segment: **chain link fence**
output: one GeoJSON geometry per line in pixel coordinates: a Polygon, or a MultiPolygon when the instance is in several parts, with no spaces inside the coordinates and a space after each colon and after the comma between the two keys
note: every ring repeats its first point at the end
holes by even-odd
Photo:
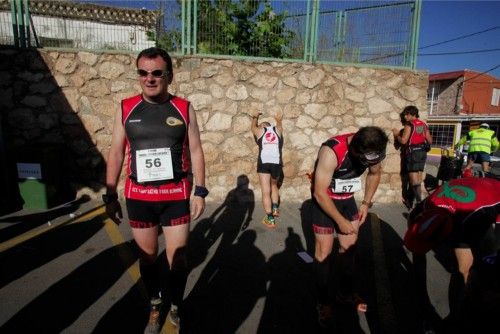
{"type": "Polygon", "coordinates": [[[51,47],[87,50],[109,50],[138,51],[154,45],[160,46],[175,54],[189,54],[316,62],[348,63],[415,68],[421,0],[388,2],[382,1],[272,0],[212,0],[111,1],[81,0],[75,1],[15,0],[0,0],[0,44],[21,47],[51,47]]]}

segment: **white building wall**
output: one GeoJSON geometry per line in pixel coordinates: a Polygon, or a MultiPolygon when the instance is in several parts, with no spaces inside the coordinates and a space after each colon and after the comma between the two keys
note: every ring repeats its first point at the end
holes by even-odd
{"type": "MultiPolygon", "coordinates": [[[[154,46],[156,42],[147,40],[146,31],[145,27],[134,25],[126,25],[108,24],[96,22],[32,15],[35,33],[41,42],[45,38],[53,39],[53,44],[46,44],[42,46],[68,46],[63,44],[59,45],[55,44],[57,40],[66,41],[72,41],[72,48],[97,50],[104,49],[134,51],[139,51],[146,48],[154,46]]],[[[9,12],[0,12],[0,41],[6,44],[13,44],[12,31],[12,20],[9,12]]]]}

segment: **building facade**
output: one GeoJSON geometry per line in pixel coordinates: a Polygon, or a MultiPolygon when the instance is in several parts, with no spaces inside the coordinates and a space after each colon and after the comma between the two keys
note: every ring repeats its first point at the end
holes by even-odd
{"type": "Polygon", "coordinates": [[[441,155],[441,149],[455,149],[454,145],[462,135],[466,134],[469,130],[476,128],[482,123],[488,123],[491,129],[499,135],[500,123],[500,80],[490,75],[466,69],[465,70],[433,74],[429,75],[428,99],[429,125],[433,140],[433,148],[430,154],[441,155]]]}

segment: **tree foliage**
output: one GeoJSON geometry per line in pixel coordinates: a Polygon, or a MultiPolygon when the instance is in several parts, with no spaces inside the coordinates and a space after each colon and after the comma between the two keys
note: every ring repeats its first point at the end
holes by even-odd
{"type": "MultiPolygon", "coordinates": [[[[290,56],[289,44],[295,37],[295,33],[287,28],[285,24],[287,11],[278,14],[274,11],[269,0],[199,0],[198,5],[198,13],[191,21],[197,20],[196,44],[198,53],[220,54],[229,55],[283,58],[290,56]]],[[[166,31],[160,34],[157,41],[158,45],[170,50],[180,48],[180,32],[166,31]]],[[[154,38],[156,34],[152,33],[149,38],[154,38]]]]}

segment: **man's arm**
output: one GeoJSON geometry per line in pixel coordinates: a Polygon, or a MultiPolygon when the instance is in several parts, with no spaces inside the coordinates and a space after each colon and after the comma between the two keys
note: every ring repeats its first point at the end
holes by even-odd
{"type": "Polygon", "coordinates": [[[455,146],[460,146],[465,144],[468,139],[468,135],[464,135],[466,136],[462,136],[455,146]]]}
{"type": "Polygon", "coordinates": [[[251,131],[256,138],[259,138],[262,134],[262,130],[258,125],[258,119],[261,114],[262,116],[262,113],[256,113],[258,114],[252,115],[251,131]]]}
{"type": "Polygon", "coordinates": [[[282,121],[283,117],[283,113],[281,112],[277,112],[274,117],[276,121],[276,128],[279,136],[282,136],[283,130],[282,121]]]}
{"type": "Polygon", "coordinates": [[[327,195],[327,190],[330,186],[330,184],[333,174],[338,163],[334,153],[328,146],[322,146],[318,154],[318,161],[314,175],[314,197],[326,214],[335,221],[338,225],[341,233],[347,234],[351,234],[355,233],[355,229],[348,219],[347,219],[340,213],[330,197],[327,195]]]}
{"type": "MultiPolygon", "coordinates": [[[[117,194],[117,187],[124,159],[125,141],[125,130],[122,121],[122,112],[120,107],[115,113],[112,138],[107,164],[106,173],[106,195],[113,195],[117,194]]],[[[122,217],[121,207],[118,201],[113,201],[106,204],[106,211],[108,215],[115,223],[119,224],[122,217]]]]}
{"type": "Polygon", "coordinates": [[[121,109],[118,109],[115,114],[112,137],[110,149],[108,157],[106,173],[106,182],[107,194],[113,194],[117,192],[117,187],[123,163],[124,158],[125,140],[125,132],[124,127],[122,123],[122,116],[121,109]]]}
{"type": "Polygon", "coordinates": [[[403,145],[406,145],[410,137],[411,132],[411,128],[409,125],[405,125],[403,129],[403,133],[396,136],[396,141],[397,139],[399,143],[403,145]]]}
{"type": "MultiPolygon", "coordinates": [[[[374,195],[377,189],[380,182],[381,174],[382,170],[381,163],[377,164],[369,167],[367,176],[365,184],[364,203],[371,203],[374,195]]],[[[359,211],[360,218],[359,219],[361,224],[365,222],[368,214],[368,208],[369,210],[368,204],[361,204],[359,211]]]]}
{"type": "MultiPolygon", "coordinates": [[[[192,170],[194,177],[194,182],[195,186],[205,187],[205,166],[204,155],[201,143],[199,128],[197,122],[196,114],[191,104],[189,106],[189,117],[190,119],[188,131],[190,156],[192,164],[192,170]]],[[[199,196],[194,196],[191,211],[192,219],[197,219],[203,212],[205,208],[205,199],[199,196]]]]}
{"type": "Polygon", "coordinates": [[[433,140],[432,135],[431,135],[428,127],[426,127],[425,136],[426,142],[430,145],[432,145],[433,140]]]}
{"type": "Polygon", "coordinates": [[[498,140],[495,135],[495,137],[492,138],[491,145],[492,153],[498,150],[498,149],[500,145],[498,140]]]}

